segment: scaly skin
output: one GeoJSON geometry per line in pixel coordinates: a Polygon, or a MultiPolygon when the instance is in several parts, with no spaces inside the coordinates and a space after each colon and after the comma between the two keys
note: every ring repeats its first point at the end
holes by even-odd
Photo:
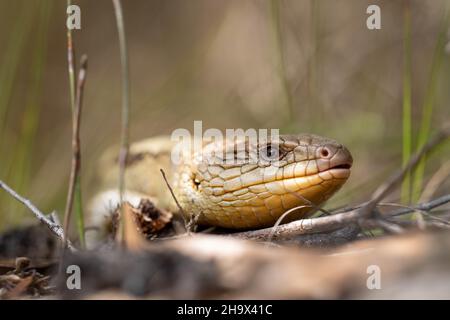
{"type": "MultiPolygon", "coordinates": [[[[336,141],[310,134],[282,135],[278,141],[261,141],[254,143],[247,139],[230,141],[223,143],[206,143],[201,152],[184,158],[182,163],[175,166],[170,163],[170,152],[175,144],[167,138],[158,137],[133,144],[130,150],[130,161],[127,169],[126,188],[136,194],[152,199],[160,206],[176,211],[171,196],[159,172],[160,167],[165,170],[174,189],[176,197],[187,214],[198,216],[198,224],[237,229],[254,229],[273,225],[284,212],[297,206],[309,206],[297,210],[288,216],[285,221],[306,217],[313,212],[336,192],[348,179],[353,159],[349,151],[336,141]],[[272,153],[272,158],[267,158],[267,153],[272,153]],[[237,154],[235,149],[244,151],[237,154]],[[223,159],[228,159],[234,163],[227,162],[223,159]]],[[[116,151],[111,151],[102,159],[101,166],[105,171],[101,174],[103,186],[113,187],[116,183],[117,169],[116,151]]]]}

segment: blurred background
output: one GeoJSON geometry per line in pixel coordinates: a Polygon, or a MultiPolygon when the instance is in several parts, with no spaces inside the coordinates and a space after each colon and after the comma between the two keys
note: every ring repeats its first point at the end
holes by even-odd
{"type": "MultiPolygon", "coordinates": [[[[280,128],[282,133],[311,132],[336,139],[349,147],[355,159],[352,176],[346,185],[328,204],[329,208],[363,202],[387,176],[400,168],[410,152],[415,151],[423,138],[432,135],[450,116],[450,51],[447,12],[449,1],[281,0],[189,0],[136,0],[123,2],[131,71],[131,139],[135,140],[161,134],[169,134],[176,128],[193,129],[193,120],[203,120],[203,128],[280,128]],[[381,7],[381,30],[367,30],[367,8],[372,3],[381,7]],[[402,129],[411,119],[411,131],[402,129]]],[[[66,0],[0,0],[0,178],[43,210],[63,213],[71,160],[71,119],[66,40],[66,0]]],[[[81,7],[81,29],[73,32],[77,60],[86,52],[89,63],[82,118],[82,185],[84,206],[92,195],[96,158],[110,145],[119,143],[121,95],[120,61],[114,13],[111,0],[84,1],[72,1],[81,7]]],[[[0,192],[0,230],[32,220],[32,216],[4,192],[0,192]]],[[[434,174],[447,165],[450,158],[450,147],[447,143],[428,158],[420,185],[425,185],[434,174]]],[[[449,193],[450,183],[448,179],[434,194],[449,193]]],[[[400,192],[391,195],[391,201],[400,201],[400,192]]]]}

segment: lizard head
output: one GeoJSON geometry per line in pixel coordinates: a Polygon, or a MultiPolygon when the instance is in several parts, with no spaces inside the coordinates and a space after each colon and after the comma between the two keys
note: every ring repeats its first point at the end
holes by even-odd
{"type": "Polygon", "coordinates": [[[175,181],[177,196],[188,214],[199,214],[199,224],[219,226],[228,228],[243,229],[266,227],[273,225],[284,212],[293,208],[303,206],[287,217],[285,221],[308,216],[333,195],[348,179],[353,160],[347,148],[334,140],[310,134],[301,134],[297,135],[282,135],[274,139],[269,138],[256,141],[246,138],[207,143],[200,152],[196,154],[180,168],[175,181]]]}

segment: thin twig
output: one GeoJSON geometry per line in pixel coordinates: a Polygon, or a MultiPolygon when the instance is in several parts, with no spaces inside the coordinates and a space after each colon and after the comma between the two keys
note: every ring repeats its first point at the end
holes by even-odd
{"type": "MultiPolygon", "coordinates": [[[[70,224],[70,220],[73,204],[75,201],[75,208],[79,239],[83,248],[85,243],[84,238],[84,223],[81,199],[81,183],[79,174],[74,174],[75,182],[73,186],[71,186],[69,181],[69,188],[66,205],[64,218],[64,222],[70,224]],[[69,203],[69,197],[72,197],[71,203],[69,203]],[[70,196],[68,195],[74,193],[70,196]]],[[[68,71],[69,79],[70,99],[70,103],[72,118],[72,122],[73,124],[76,118],[77,100],[76,75],[75,68],[76,70],[75,51],[72,35],[72,30],[67,27],[67,51],[68,71]]],[[[67,8],[72,4],[72,0],[67,0],[67,8]]],[[[72,131],[72,146],[74,146],[74,137],[72,131]]],[[[72,147],[72,152],[74,155],[75,151],[74,148],[72,147]]],[[[73,173],[73,162],[72,166],[71,177],[73,173]]],[[[65,235],[68,234],[66,229],[65,235]]],[[[66,228],[65,223],[63,228],[66,228]]],[[[67,230],[69,227],[67,224],[67,230]]]]}
{"type": "MultiPolygon", "coordinates": [[[[86,78],[87,64],[87,56],[83,55],[81,59],[81,64],[77,84],[75,108],[72,121],[72,162],[69,185],[64,218],[64,234],[67,235],[69,229],[73,204],[76,185],[79,180],[79,176],[81,164],[80,137],[80,124],[82,109],[82,104],[84,88],[86,78]]],[[[83,247],[84,245],[84,235],[79,238],[83,247]]],[[[83,231],[80,235],[84,233],[83,231]]]]}
{"type": "Polygon", "coordinates": [[[167,186],[182,216],[186,230],[190,231],[189,230],[189,223],[186,219],[186,215],[185,212],[180,204],[177,199],[172,188],[169,183],[165,173],[163,169],[160,169],[160,171],[167,186]]]}
{"type": "Polygon", "coordinates": [[[450,194],[448,194],[428,202],[419,204],[415,206],[405,208],[394,211],[388,215],[393,216],[398,216],[410,213],[415,211],[418,210],[427,212],[437,207],[441,206],[445,204],[450,203],[450,194]]]}
{"type": "Polygon", "coordinates": [[[312,206],[308,205],[301,205],[288,210],[281,215],[277,220],[275,224],[273,225],[271,234],[269,235],[268,242],[271,242],[274,232],[278,226],[279,226],[286,216],[293,212],[294,212],[299,209],[310,207],[312,206]]]}
{"type": "MultiPolygon", "coordinates": [[[[20,202],[33,212],[33,213],[39,221],[45,224],[50,230],[52,232],[64,243],[65,239],[64,232],[63,228],[58,224],[52,221],[44,214],[29,200],[23,197],[16,192],[5,183],[0,180],[0,188],[3,189],[19,202],[20,202]]],[[[76,249],[68,239],[67,239],[66,243],[68,248],[72,251],[76,251],[76,249]]]]}
{"type": "Polygon", "coordinates": [[[376,228],[380,228],[389,233],[396,234],[401,234],[405,232],[404,228],[403,228],[399,225],[393,222],[378,218],[376,219],[369,219],[365,221],[364,222],[365,227],[368,228],[372,229],[376,228]]]}
{"type": "Polygon", "coordinates": [[[450,225],[450,223],[446,220],[435,216],[424,210],[419,209],[416,207],[394,203],[379,203],[378,206],[385,206],[396,207],[407,208],[411,210],[411,212],[418,212],[422,215],[429,217],[431,219],[450,225]]]}
{"type": "MultiPolygon", "coordinates": [[[[417,209],[413,210],[413,217],[415,217],[416,218],[412,220],[415,220],[419,229],[424,230],[426,227],[424,216],[429,214],[425,211],[417,209]]],[[[398,207],[409,208],[413,208],[410,206],[393,203],[379,203],[378,202],[377,207],[384,206],[398,207]]],[[[429,216],[433,217],[430,215],[429,215],[429,216]]]]}
{"type": "Polygon", "coordinates": [[[450,160],[447,160],[433,175],[428,182],[424,188],[419,200],[419,202],[423,202],[428,201],[432,198],[433,195],[439,187],[441,185],[446,181],[450,175],[450,160]]]}
{"type": "Polygon", "coordinates": [[[296,197],[305,202],[311,207],[327,215],[331,215],[331,212],[327,211],[329,210],[324,209],[319,206],[315,204],[311,201],[305,197],[301,195],[291,191],[289,193],[295,197],[296,197]]]}
{"type": "MultiPolygon", "coordinates": [[[[126,166],[129,150],[129,117],[130,101],[129,78],[129,72],[128,57],[124,22],[122,6],[120,0],[112,0],[114,8],[118,33],[120,52],[122,75],[122,112],[121,135],[121,145],[119,153],[119,185],[120,203],[122,208],[124,192],[125,190],[125,174],[126,166]]],[[[122,232],[126,229],[121,225],[122,232]]]]}
{"type": "Polygon", "coordinates": [[[191,215],[189,220],[187,224],[186,225],[186,229],[188,236],[191,232],[195,232],[197,228],[197,224],[199,219],[201,215],[201,212],[198,212],[191,215]]]}
{"type": "MultiPolygon", "coordinates": [[[[70,99],[72,114],[75,110],[75,63],[74,44],[72,38],[72,30],[69,28],[67,28],[67,51],[68,67],[69,81],[70,95],[70,99]]],[[[71,4],[71,0],[67,0],[67,6],[68,8],[71,4]]]]}

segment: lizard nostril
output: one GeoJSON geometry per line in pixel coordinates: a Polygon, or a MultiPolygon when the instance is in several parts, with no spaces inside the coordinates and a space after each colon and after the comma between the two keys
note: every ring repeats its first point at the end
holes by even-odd
{"type": "Polygon", "coordinates": [[[320,155],[325,158],[327,158],[328,157],[330,153],[328,149],[325,147],[323,147],[320,152],[320,155]]]}

